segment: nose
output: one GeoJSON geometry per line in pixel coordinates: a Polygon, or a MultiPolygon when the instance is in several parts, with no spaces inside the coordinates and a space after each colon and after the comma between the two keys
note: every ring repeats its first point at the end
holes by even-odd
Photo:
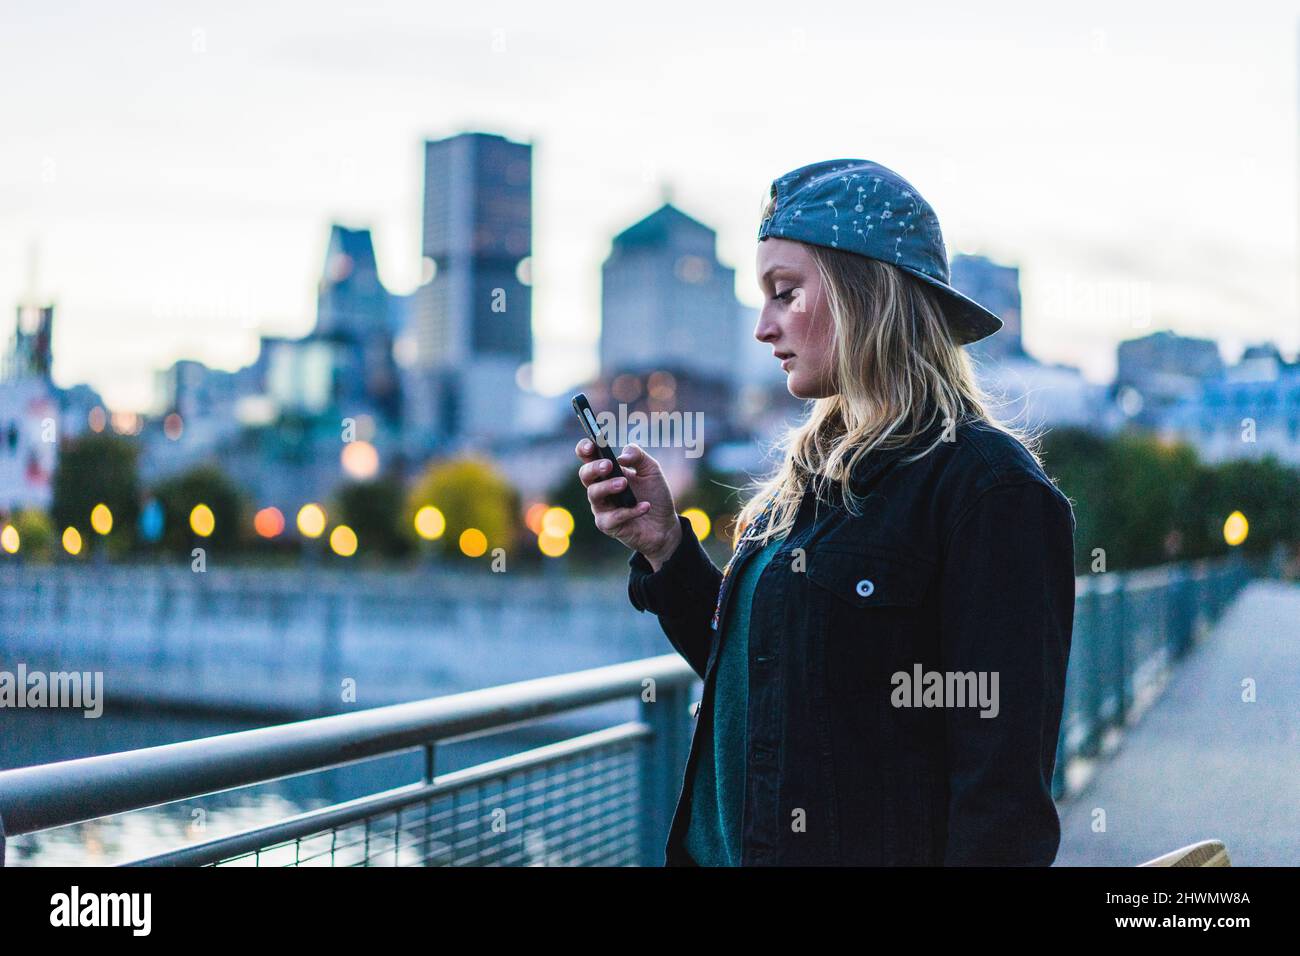
{"type": "Polygon", "coordinates": [[[771,342],[779,333],[779,326],[774,322],[770,320],[766,320],[762,311],[759,316],[754,333],[754,337],[760,342],[767,343],[771,342]]]}

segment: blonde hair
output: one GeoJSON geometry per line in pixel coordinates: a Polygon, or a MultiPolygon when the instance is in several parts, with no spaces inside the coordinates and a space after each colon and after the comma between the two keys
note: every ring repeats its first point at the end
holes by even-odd
{"type": "MultiPolygon", "coordinates": [[[[935,423],[953,427],[969,421],[983,421],[1017,439],[1040,465],[1039,437],[1020,427],[997,421],[989,411],[990,397],[977,385],[970,357],[954,339],[944,319],[939,293],[893,265],[850,252],[807,244],[818,270],[834,328],[835,356],[832,372],[837,394],[814,400],[808,420],[790,429],[771,446],[779,449],[783,462],[772,476],[748,484],[751,494],[734,521],[733,548],[747,538],[765,543],[792,530],[808,481],[839,483],[845,509],[858,515],[861,499],[851,490],[851,475],[859,460],[874,450],[907,446],[935,423]]],[[[942,432],[935,441],[905,462],[918,461],[944,440],[942,432]]],[[[773,202],[770,198],[762,216],[769,216],[773,202]]]]}

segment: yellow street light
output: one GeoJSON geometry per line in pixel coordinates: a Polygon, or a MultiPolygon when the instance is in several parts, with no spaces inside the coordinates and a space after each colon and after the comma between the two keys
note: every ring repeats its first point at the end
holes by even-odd
{"type": "Polygon", "coordinates": [[[296,521],[299,532],[305,537],[314,539],[320,537],[324,533],[326,522],[326,514],[319,504],[308,503],[299,510],[296,521]]]}
{"type": "Polygon", "coordinates": [[[469,528],[462,532],[459,538],[459,545],[462,552],[469,557],[477,558],[486,552],[488,542],[485,534],[477,528],[469,528]]]}
{"type": "Polygon", "coordinates": [[[570,538],[566,535],[552,535],[544,530],[538,537],[538,548],[545,556],[553,558],[561,556],[570,548],[570,538]]]}
{"type": "Polygon", "coordinates": [[[358,544],[357,536],[353,530],[346,525],[338,525],[332,531],[329,540],[331,549],[337,554],[343,557],[351,557],[356,553],[358,544]]]}
{"type": "Polygon", "coordinates": [[[417,510],[414,517],[414,527],[418,535],[425,540],[436,540],[442,536],[446,528],[446,522],[443,513],[433,505],[424,505],[417,510]]]}
{"type": "Polygon", "coordinates": [[[113,519],[110,509],[104,503],[99,503],[92,509],[90,520],[93,530],[99,534],[106,536],[112,531],[113,519]]]}
{"type": "Polygon", "coordinates": [[[573,515],[566,508],[555,506],[550,508],[543,514],[541,524],[544,533],[554,537],[566,537],[573,532],[575,525],[573,515]]]}
{"type": "Polygon", "coordinates": [[[702,541],[707,538],[711,530],[711,521],[708,516],[703,510],[696,508],[688,508],[681,514],[688,519],[698,540],[702,541]]]}
{"type": "Polygon", "coordinates": [[[1225,521],[1223,529],[1224,538],[1227,544],[1234,547],[1243,543],[1249,533],[1249,524],[1243,513],[1239,510],[1231,513],[1225,521]]]}
{"type": "Polygon", "coordinates": [[[190,514],[190,527],[196,535],[206,538],[212,534],[215,528],[215,517],[210,507],[205,504],[201,503],[194,506],[190,514]]]}

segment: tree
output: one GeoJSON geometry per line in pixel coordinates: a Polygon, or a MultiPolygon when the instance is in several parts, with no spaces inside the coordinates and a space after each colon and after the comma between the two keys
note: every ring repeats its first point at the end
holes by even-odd
{"type": "Polygon", "coordinates": [[[373,481],[348,483],[340,487],[335,495],[335,509],[344,523],[351,527],[358,537],[359,552],[399,558],[411,551],[411,540],[403,525],[405,506],[405,491],[400,481],[393,477],[385,477],[373,481]]]}
{"type": "Polygon", "coordinates": [[[215,464],[202,464],[158,484],[153,492],[163,507],[164,527],[161,543],[166,549],[187,554],[196,546],[220,548],[227,551],[235,549],[248,535],[244,496],[230,478],[215,464]],[[214,517],[213,531],[205,538],[191,529],[191,515],[199,504],[206,505],[214,517]]]}
{"type": "Polygon", "coordinates": [[[36,509],[25,509],[16,513],[12,519],[12,523],[19,535],[21,552],[27,559],[47,560],[51,555],[57,537],[50,519],[43,511],[36,509]]]}
{"type": "Polygon", "coordinates": [[[105,504],[112,516],[112,529],[106,540],[107,545],[115,554],[127,550],[134,542],[139,509],[138,448],[134,442],[117,435],[88,433],[62,442],[53,481],[51,513],[57,535],[68,526],[76,527],[89,548],[99,547],[101,536],[91,530],[91,514],[96,505],[105,504]]]}
{"type": "Polygon", "coordinates": [[[404,532],[413,535],[414,516],[420,507],[432,505],[441,511],[446,521],[446,530],[437,544],[444,554],[461,555],[460,537],[467,529],[474,528],[486,535],[488,556],[497,547],[505,548],[508,554],[515,549],[518,526],[518,495],[506,479],[485,459],[466,457],[431,464],[417,482],[407,500],[407,507],[402,524],[404,532]]]}

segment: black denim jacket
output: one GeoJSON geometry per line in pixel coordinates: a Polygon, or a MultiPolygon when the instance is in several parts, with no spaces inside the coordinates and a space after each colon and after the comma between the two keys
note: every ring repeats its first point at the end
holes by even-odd
{"type": "MultiPolygon", "coordinates": [[[[794,529],[759,578],[751,610],[745,804],[742,817],[742,865],[1049,865],[1059,849],[1059,821],[1050,792],[1074,614],[1073,513],[1070,504],[1018,441],[982,421],[956,426],[950,438],[916,462],[901,462],[941,436],[937,424],[909,446],[865,455],[851,481],[865,497],[861,516],[850,515],[831,493],[807,491],[794,529]],[[902,694],[896,674],[922,678],[929,672],[984,675],[986,691],[997,674],[997,707],[963,706],[919,706],[925,698],[902,694]]],[[[755,544],[742,541],[725,578],[700,545],[689,521],[680,517],[683,541],[657,573],[639,551],[630,557],[629,598],[637,610],[655,613],[668,639],[705,682],[701,708],[711,708],[717,650],[732,586],[755,544]],[[719,592],[721,623],[712,627],[719,592]]],[[[665,865],[692,865],[684,845],[698,744],[695,731],[666,848],[665,865]]]]}

